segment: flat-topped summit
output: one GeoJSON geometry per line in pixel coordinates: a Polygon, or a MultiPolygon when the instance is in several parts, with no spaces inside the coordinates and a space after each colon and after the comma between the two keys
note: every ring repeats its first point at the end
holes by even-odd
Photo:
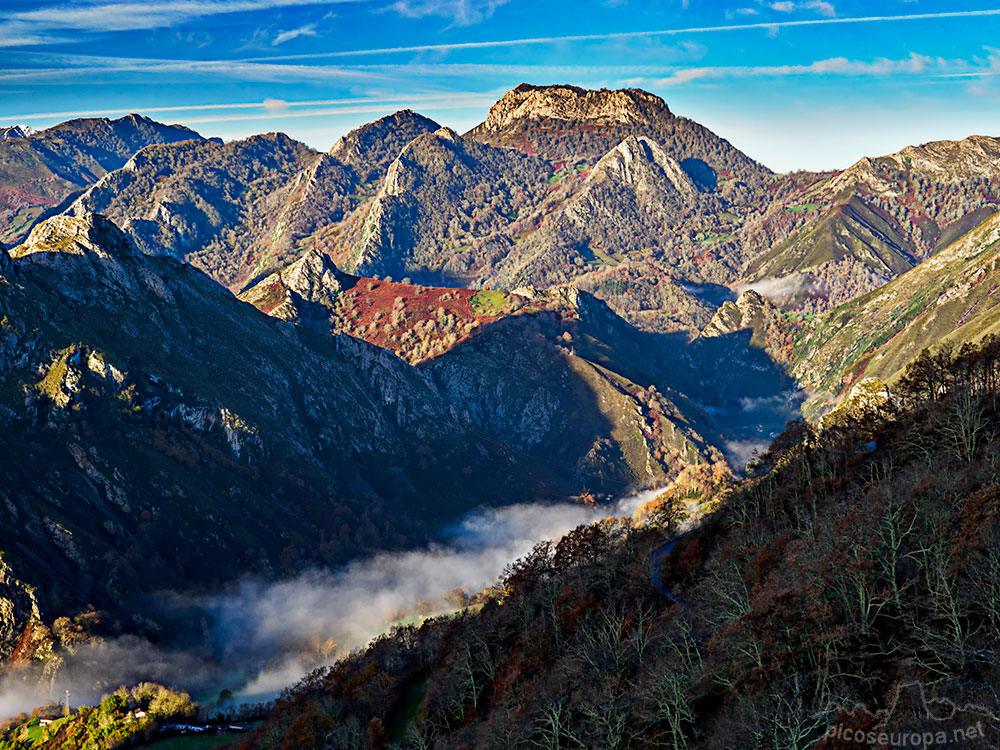
{"type": "Polygon", "coordinates": [[[541,86],[521,84],[503,96],[490,110],[485,121],[477,130],[500,131],[521,120],[601,121],[607,123],[623,123],[648,122],[673,118],[672,114],[662,98],[640,89],[601,90],[589,90],[567,85],[541,86]]]}

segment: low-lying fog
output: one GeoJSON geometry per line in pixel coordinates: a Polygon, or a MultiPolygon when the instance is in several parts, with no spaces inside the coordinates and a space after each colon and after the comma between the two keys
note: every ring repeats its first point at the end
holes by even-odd
{"type": "Polygon", "coordinates": [[[443,531],[440,541],[424,548],[400,553],[379,553],[335,570],[313,570],[291,579],[271,583],[248,577],[220,593],[195,599],[168,592],[161,597],[175,617],[181,618],[188,630],[200,634],[198,646],[158,646],[132,635],[80,649],[58,670],[51,684],[40,690],[11,677],[0,689],[0,716],[11,716],[71,691],[73,704],[92,703],[118,686],[149,679],[186,690],[209,702],[225,687],[233,692],[240,703],[268,699],[315,668],[363,645],[404,617],[455,609],[458,596],[444,596],[457,589],[472,595],[495,583],[507,564],[528,553],[539,541],[556,539],[575,527],[613,515],[630,517],[640,505],[656,496],[657,489],[620,498],[615,504],[595,507],[579,503],[523,504],[473,512],[459,523],[443,531]]]}

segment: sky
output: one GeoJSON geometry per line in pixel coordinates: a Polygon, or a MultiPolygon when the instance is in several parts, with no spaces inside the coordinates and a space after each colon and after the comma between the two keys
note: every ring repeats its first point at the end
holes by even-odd
{"type": "Polygon", "coordinates": [[[400,109],[411,108],[462,133],[484,119],[491,104],[518,83],[569,83],[589,88],[640,87],[662,96],[672,111],[702,123],[757,160],[778,171],[844,168],[863,156],[894,152],[906,145],[979,134],[1000,136],[1000,2],[816,0],[663,0],[654,3],[631,0],[241,0],[0,0],[0,123],[42,128],[76,117],[141,113],[160,121],[188,125],[204,135],[231,139],[278,130],[325,151],[346,131],[400,109]]]}

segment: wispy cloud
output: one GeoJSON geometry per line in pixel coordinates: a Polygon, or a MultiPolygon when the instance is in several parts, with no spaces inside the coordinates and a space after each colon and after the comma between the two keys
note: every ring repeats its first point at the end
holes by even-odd
{"type": "Polygon", "coordinates": [[[387,8],[407,18],[422,18],[430,16],[444,17],[450,20],[452,26],[467,26],[481,22],[491,17],[497,8],[505,4],[508,0],[397,0],[387,8]]]}
{"type": "Polygon", "coordinates": [[[839,24],[861,24],[986,17],[1000,15],[1000,8],[964,11],[950,11],[933,13],[852,17],[818,18],[651,30],[574,35],[533,37],[511,39],[416,45],[346,50],[304,55],[272,56],[268,58],[245,58],[245,60],[283,60],[332,57],[368,56],[417,52],[454,51],[593,41],[618,40],[677,35],[758,30],[770,31],[774,29],[839,24]]]}
{"type": "MultiPolygon", "coordinates": [[[[384,105],[340,107],[317,109],[298,112],[271,111],[263,114],[215,115],[183,119],[185,124],[254,121],[258,120],[291,119],[340,116],[360,114],[373,115],[387,114],[388,108],[384,105]]],[[[469,97],[459,101],[438,101],[433,106],[433,110],[460,110],[470,108],[482,109],[489,106],[495,102],[495,95],[481,95],[474,97],[469,97]]]]}
{"type": "Polygon", "coordinates": [[[655,85],[668,86],[681,84],[699,80],[748,77],[776,77],[818,75],[871,76],[898,74],[920,74],[932,69],[945,69],[950,66],[963,63],[914,54],[902,59],[880,58],[872,61],[854,60],[842,57],[830,58],[806,64],[767,66],[737,66],[693,67],[679,70],[669,76],[654,81],[655,85]]]}
{"type": "Polygon", "coordinates": [[[55,6],[26,10],[5,12],[0,23],[0,46],[22,46],[70,41],[67,32],[101,33],[105,32],[145,30],[176,26],[208,16],[269,10],[280,8],[353,2],[361,0],[162,0],[150,2],[137,2],[129,1],[82,4],[61,3],[55,6]]]}
{"type": "MultiPolygon", "coordinates": [[[[495,101],[500,92],[495,91],[481,92],[454,92],[438,94],[406,94],[371,97],[316,100],[288,101],[273,99],[267,99],[260,102],[229,102],[143,108],[141,113],[149,115],[156,114],[212,111],[253,110],[264,110],[269,114],[262,118],[277,116],[292,109],[340,107],[336,110],[324,110],[338,113],[385,110],[386,106],[399,107],[427,105],[435,109],[470,106],[484,100],[495,101]]],[[[5,116],[11,120],[23,121],[62,118],[94,117],[109,116],[125,114],[128,110],[122,109],[101,109],[97,110],[76,110],[35,113],[23,113],[5,116]]],[[[184,119],[187,122],[214,122],[220,120],[212,118],[197,120],[184,119]]],[[[234,119],[249,119],[242,115],[234,119]]],[[[304,116],[317,116],[313,112],[304,116]]]]}
{"type": "Polygon", "coordinates": [[[796,2],[792,0],[778,0],[769,4],[769,7],[773,10],[784,13],[790,13],[802,11],[814,11],[824,16],[832,17],[836,15],[834,6],[825,0],[806,0],[803,2],[796,2]]]}
{"type": "Polygon", "coordinates": [[[159,60],[132,58],[107,58],[76,56],[77,63],[69,62],[75,56],[51,56],[53,61],[63,61],[63,67],[8,69],[0,71],[0,80],[41,81],[48,79],[84,78],[89,75],[98,73],[185,74],[261,82],[282,82],[339,80],[349,82],[389,83],[387,76],[374,67],[365,68],[356,66],[291,64],[283,63],[249,62],[237,60],[159,60]]]}
{"type": "MultiPolygon", "coordinates": [[[[297,55],[272,57],[277,62],[266,62],[267,58],[245,58],[235,61],[116,57],[48,52],[22,53],[33,62],[22,68],[8,68],[0,72],[0,80],[41,83],[63,80],[92,79],[99,73],[132,74],[144,77],[161,73],[182,72],[203,76],[213,75],[223,79],[236,78],[243,80],[326,80],[337,77],[360,80],[370,79],[374,84],[391,77],[396,83],[407,80],[413,93],[424,91],[435,92],[435,87],[427,87],[421,79],[459,78],[471,76],[489,76],[506,79],[503,84],[514,78],[521,80],[562,79],[626,82],[634,79],[667,75],[682,63],[692,63],[705,56],[705,47],[694,42],[686,41],[679,44],[664,45],[656,51],[657,65],[575,65],[523,64],[423,62],[335,65],[287,64],[303,58],[297,55]]],[[[378,91],[385,91],[387,86],[380,86],[378,91]]]]}
{"type": "Polygon", "coordinates": [[[280,32],[275,37],[271,44],[276,46],[299,37],[306,36],[314,37],[317,36],[316,28],[316,24],[308,24],[298,28],[280,32]]]}

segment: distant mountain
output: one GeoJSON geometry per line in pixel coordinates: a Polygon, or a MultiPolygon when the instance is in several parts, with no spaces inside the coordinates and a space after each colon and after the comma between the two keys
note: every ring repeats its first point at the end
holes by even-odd
{"type": "Polygon", "coordinates": [[[340,230],[339,223],[379,188],[388,166],[412,138],[439,127],[434,122],[408,111],[388,116],[345,135],[328,153],[321,154],[280,133],[256,136],[227,143],[204,141],[171,145],[145,151],[123,168],[92,187],[70,209],[71,213],[101,212],[123,226],[146,252],[166,252],[193,264],[236,292],[250,282],[290,262],[306,247],[324,248],[340,230]]]}
{"type": "Polygon", "coordinates": [[[348,268],[361,275],[413,276],[423,280],[446,280],[454,277],[461,283],[476,277],[478,268],[508,254],[512,241],[507,233],[511,222],[534,210],[548,192],[551,169],[544,160],[482,145],[445,128],[416,137],[397,155],[372,201],[354,217],[347,233],[348,268]]]}
{"type": "MultiPolygon", "coordinates": [[[[386,351],[349,336],[320,335],[258,313],[197,270],[166,257],[145,256],[110,220],[92,215],[52,217],[34,228],[26,242],[0,255],[0,549],[12,577],[35,589],[34,606],[0,607],[0,655],[6,655],[30,628],[93,604],[131,620],[131,597],[157,590],[231,579],[250,571],[266,576],[318,564],[336,564],[367,551],[424,542],[441,524],[485,503],[562,495],[582,486],[573,476],[472,432],[453,415],[454,407],[430,378],[386,351]]],[[[521,415],[528,430],[532,415],[521,415]]]]}
{"type": "Polygon", "coordinates": [[[167,143],[201,138],[198,134],[184,127],[160,124],[142,116],[132,114],[116,120],[100,119],[77,119],[37,132],[17,126],[4,132],[11,137],[0,138],[0,240],[10,244],[22,240],[36,221],[45,214],[55,212],[76,194],[110,171],[120,168],[139,150],[150,144],[167,143]]]}
{"type": "Polygon", "coordinates": [[[102,213],[121,225],[147,253],[167,253],[201,268],[229,287],[246,281],[263,258],[288,252],[291,240],[275,231],[280,217],[292,229],[304,218],[285,210],[284,202],[305,198],[320,204],[325,215],[337,217],[351,206],[345,194],[353,183],[340,165],[326,162],[314,150],[281,134],[266,134],[226,143],[202,140],[154,147],[137,154],[125,167],[104,177],[75,201],[68,211],[73,214],[102,213]]]}
{"type": "Polygon", "coordinates": [[[704,188],[726,190],[725,182],[757,185],[768,178],[770,171],[756,163],[707,129],[691,120],[674,115],[659,96],[637,89],[591,91],[567,85],[541,86],[522,84],[503,96],[491,109],[485,121],[471,130],[469,136],[495,145],[514,148],[555,161],[586,161],[592,163],[630,135],[644,135],[653,139],[704,188]]]}
{"type": "Polygon", "coordinates": [[[13,125],[15,126],[0,127],[0,140],[9,138],[26,137],[37,132],[37,131],[29,126],[19,125],[13,125]]]}
{"type": "Polygon", "coordinates": [[[818,179],[776,210],[801,213],[806,222],[784,238],[775,237],[773,246],[751,260],[747,272],[751,280],[782,288],[780,298],[789,305],[814,311],[827,308],[882,285],[947,245],[997,210],[1000,199],[1000,139],[973,135],[963,141],[943,141],[908,147],[890,156],[864,158],[837,175],[818,179]]]}
{"type": "Polygon", "coordinates": [[[724,248],[745,220],[759,211],[774,176],[705,128],[674,115],[660,98],[637,90],[587,92],[573,87],[519,87],[500,99],[483,124],[463,137],[411,111],[398,112],[348,133],[326,154],[317,154],[280,136],[257,137],[233,144],[181,144],[153,149],[92,188],[71,211],[105,213],[130,231],[145,250],[163,249],[200,267],[237,292],[313,248],[331,256],[340,267],[362,274],[406,278],[434,285],[508,287],[575,283],[593,290],[638,325],[697,331],[711,315],[681,281],[729,283],[741,261],[724,248]],[[637,277],[663,277],[663,291],[652,294],[637,277]],[[663,296],[684,301],[678,308],[643,306],[663,296]],[[612,285],[603,284],[604,271],[620,267],[612,285]],[[613,292],[635,282],[634,297],[613,292]],[[525,146],[526,137],[548,146],[525,146]]]}
{"type": "Polygon", "coordinates": [[[406,146],[418,136],[439,130],[441,126],[432,120],[410,110],[402,110],[355,129],[339,139],[330,150],[329,156],[352,168],[359,183],[368,184],[380,182],[389,166],[406,146]]]}
{"type": "MultiPolygon", "coordinates": [[[[739,260],[708,251],[726,241],[764,199],[772,174],[702,127],[673,115],[660,98],[637,90],[589,92],[572,87],[521,87],[505,95],[491,110],[485,122],[462,137],[446,129],[420,136],[402,150],[377,194],[349,217],[339,238],[323,247],[341,266],[361,274],[408,277],[425,283],[475,287],[579,283],[603,296],[605,289],[621,290],[637,276],[660,278],[674,287],[668,296],[685,300],[680,309],[697,309],[702,304],[673,279],[686,277],[695,283],[733,279],[739,260]],[[611,287],[586,276],[622,266],[611,287]]],[[[605,298],[619,311],[641,326],[670,321],[664,330],[699,328],[708,317],[640,315],[635,303],[620,292],[605,298]]],[[[647,289],[637,288],[636,295],[650,299],[647,289]]]]}
{"type": "Polygon", "coordinates": [[[995,214],[958,240],[884,286],[804,323],[797,342],[792,370],[799,382],[813,394],[812,413],[818,413],[861,378],[872,376],[891,382],[924,348],[977,342],[986,335],[1000,332],[1000,299],[997,294],[1000,283],[997,270],[1000,266],[997,245],[1000,240],[1000,214],[995,214]]]}

